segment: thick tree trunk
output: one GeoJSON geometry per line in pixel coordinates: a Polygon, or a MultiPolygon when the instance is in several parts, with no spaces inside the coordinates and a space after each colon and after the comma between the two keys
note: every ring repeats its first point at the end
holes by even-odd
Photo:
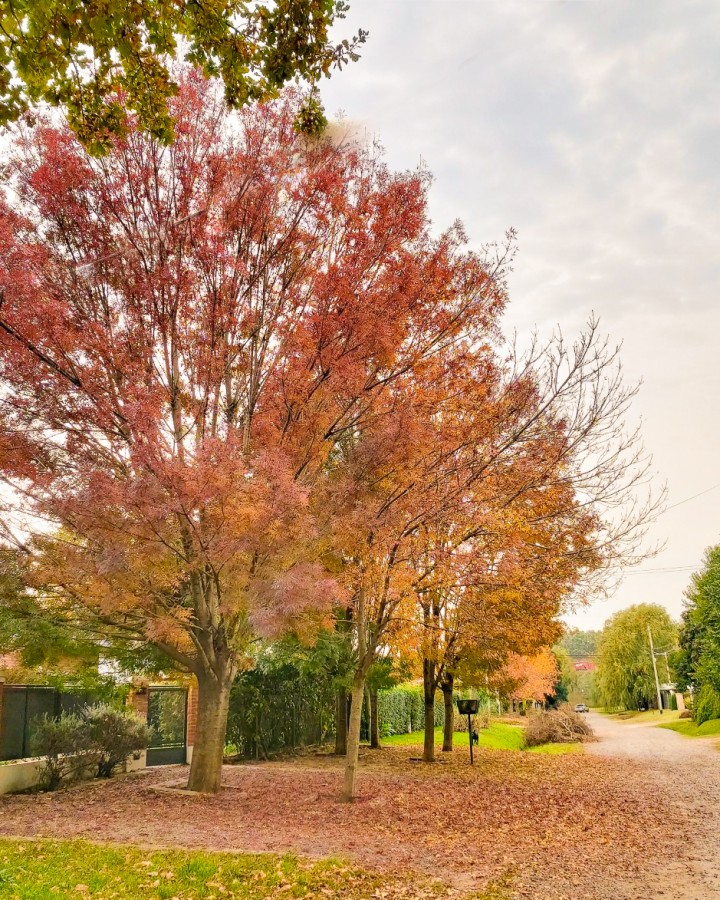
{"type": "Polygon", "coordinates": [[[453,748],[454,724],[454,707],[453,698],[454,676],[449,673],[443,680],[441,687],[443,695],[444,707],[443,752],[451,752],[453,748]]]}
{"type": "Polygon", "coordinates": [[[342,799],[347,802],[351,802],[355,795],[355,788],[360,740],[360,733],[365,676],[356,674],[351,693],[351,701],[350,720],[347,738],[347,744],[346,763],[342,799]]]}
{"type": "Polygon", "coordinates": [[[196,730],[188,784],[188,790],[206,793],[216,793],[220,790],[223,755],[232,677],[232,673],[228,672],[221,680],[209,677],[198,678],[198,710],[196,730]]]}
{"type": "Polygon", "coordinates": [[[378,693],[377,689],[370,689],[370,745],[372,749],[380,749],[379,717],[378,708],[378,693]]]}
{"type": "Polygon", "coordinates": [[[435,762],[435,717],[434,710],[436,687],[436,680],[435,673],[436,667],[435,662],[426,658],[423,662],[424,711],[424,748],[423,759],[427,762],[435,762]]]}
{"type": "Polygon", "coordinates": [[[344,687],[337,690],[336,703],[335,751],[335,755],[345,755],[347,751],[347,693],[344,687]]]}

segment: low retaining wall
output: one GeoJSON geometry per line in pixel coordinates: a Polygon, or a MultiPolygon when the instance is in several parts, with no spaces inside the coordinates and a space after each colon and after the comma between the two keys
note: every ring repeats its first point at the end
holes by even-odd
{"type": "Polygon", "coordinates": [[[29,759],[0,764],[0,795],[22,791],[33,787],[39,783],[41,773],[43,765],[43,761],[39,759],[29,759]]]}
{"type": "MultiPolygon", "coordinates": [[[[0,795],[21,792],[35,787],[40,783],[44,762],[41,758],[14,761],[0,764],[0,795]]],[[[146,768],[146,752],[142,750],[137,759],[132,756],[128,757],[121,771],[132,772],[146,768]]],[[[88,780],[93,777],[96,768],[94,765],[92,771],[87,773],[88,780]]]]}

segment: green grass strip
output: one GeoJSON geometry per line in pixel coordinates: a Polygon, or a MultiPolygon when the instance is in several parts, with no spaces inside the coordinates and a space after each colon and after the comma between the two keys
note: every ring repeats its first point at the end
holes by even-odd
{"type": "MultiPolygon", "coordinates": [[[[486,749],[519,751],[523,750],[524,740],[522,727],[500,722],[494,722],[486,729],[479,729],[479,746],[486,749]]],[[[395,735],[382,738],[381,744],[388,746],[422,746],[424,737],[422,730],[408,734],[395,735]]],[[[581,748],[581,744],[546,744],[531,748],[527,752],[551,755],[558,755],[566,753],[578,752],[581,748]]],[[[468,747],[468,732],[455,732],[453,742],[455,747],[468,747]]],[[[435,728],[435,745],[442,744],[443,735],[442,728],[435,728]]]]}
{"type": "Polygon", "coordinates": [[[676,721],[660,724],[659,727],[674,731],[689,737],[705,737],[709,736],[720,735],[720,719],[715,719],[707,721],[699,726],[690,719],[676,721]]]}
{"type": "Polygon", "coordinates": [[[127,846],[96,845],[83,841],[32,841],[16,839],[0,839],[0,899],[12,900],[83,900],[90,897],[99,900],[211,900],[226,900],[264,900],[271,897],[298,898],[370,898],[379,890],[389,888],[387,896],[406,896],[397,879],[389,879],[351,867],[337,860],[307,861],[289,855],[261,854],[239,854],[173,850],[153,851],[127,846]],[[395,882],[399,890],[392,891],[395,882]]]}

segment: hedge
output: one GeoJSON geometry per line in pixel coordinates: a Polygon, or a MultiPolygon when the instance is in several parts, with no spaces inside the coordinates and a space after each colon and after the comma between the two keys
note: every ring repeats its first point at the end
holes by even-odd
{"type": "MultiPolygon", "coordinates": [[[[379,690],[378,695],[378,714],[381,733],[386,735],[410,733],[424,729],[424,695],[422,687],[408,686],[397,687],[387,690],[379,690]]],[[[435,727],[441,727],[444,722],[444,706],[441,693],[436,697],[435,706],[435,727]]]]}

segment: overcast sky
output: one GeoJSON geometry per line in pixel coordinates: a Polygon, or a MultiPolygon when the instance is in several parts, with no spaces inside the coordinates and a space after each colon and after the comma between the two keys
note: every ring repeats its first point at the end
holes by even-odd
{"type": "Polygon", "coordinates": [[[382,141],[393,168],[414,168],[421,158],[435,175],[430,211],[438,229],[461,217],[474,245],[501,239],[508,226],[518,229],[520,251],[510,283],[511,301],[505,321],[506,330],[549,332],[558,323],[568,336],[576,333],[594,310],[613,341],[622,342],[626,378],[645,382],[635,406],[660,484],[667,480],[670,508],[655,524],[649,542],[666,541],[664,552],[626,574],[616,594],[570,617],[579,628],[599,627],[616,610],[637,602],[660,602],[678,617],[691,572],[700,564],[704,548],[720,541],[720,304],[720,2],[624,2],[487,2],[468,0],[351,0],[351,13],[339,30],[346,35],[360,27],[371,31],[360,60],[322,86],[328,112],[340,110],[382,141]]]}

